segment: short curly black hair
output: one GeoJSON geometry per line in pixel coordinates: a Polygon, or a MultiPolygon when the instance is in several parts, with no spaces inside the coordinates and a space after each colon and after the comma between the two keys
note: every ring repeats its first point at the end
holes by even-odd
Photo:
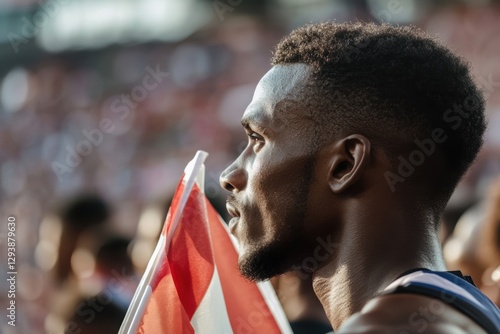
{"type": "Polygon", "coordinates": [[[475,158],[482,144],[482,138],[485,130],[484,103],[483,95],[472,79],[468,63],[443,46],[441,42],[414,27],[397,27],[385,24],[363,23],[348,23],[340,24],[328,23],[310,24],[295,30],[278,43],[271,64],[276,65],[299,63],[310,65],[312,70],[311,91],[304,95],[305,103],[316,111],[314,115],[320,125],[321,133],[346,135],[359,132],[367,136],[375,144],[391,153],[395,163],[398,155],[404,156],[416,148],[415,141],[430,138],[436,129],[441,129],[447,140],[438,144],[436,149],[444,159],[446,173],[443,177],[443,191],[447,192],[446,202],[458,181],[475,158]]]}

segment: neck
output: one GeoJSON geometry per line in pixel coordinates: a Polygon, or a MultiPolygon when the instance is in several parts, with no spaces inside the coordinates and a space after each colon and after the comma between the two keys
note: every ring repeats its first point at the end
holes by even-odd
{"type": "Polygon", "coordinates": [[[414,218],[404,219],[394,217],[383,220],[378,219],[374,216],[368,214],[363,222],[359,217],[350,221],[346,221],[346,227],[341,234],[339,252],[313,274],[313,287],[324,308],[327,315],[334,329],[338,328],[345,320],[353,314],[360,311],[366,303],[404,272],[416,268],[426,268],[432,270],[446,270],[439,241],[437,235],[430,226],[432,222],[414,218]]]}

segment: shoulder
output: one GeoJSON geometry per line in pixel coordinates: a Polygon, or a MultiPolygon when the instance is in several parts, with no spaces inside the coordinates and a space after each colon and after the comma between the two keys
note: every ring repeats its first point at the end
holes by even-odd
{"type": "Polygon", "coordinates": [[[440,300],[424,296],[408,294],[399,294],[395,295],[386,295],[378,297],[372,300],[359,312],[350,317],[340,328],[336,333],[352,334],[359,333],[369,334],[370,333],[396,333],[400,334],[419,333],[434,333],[432,334],[451,333],[461,334],[469,333],[486,334],[486,332],[469,318],[440,300]]]}

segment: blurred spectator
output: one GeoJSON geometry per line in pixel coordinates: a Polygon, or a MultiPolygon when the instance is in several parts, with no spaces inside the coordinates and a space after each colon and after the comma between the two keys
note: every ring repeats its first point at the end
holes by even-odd
{"type": "Polygon", "coordinates": [[[71,271],[71,260],[79,240],[84,232],[93,227],[103,225],[110,217],[110,211],[107,204],[99,197],[90,195],[84,195],[73,200],[62,212],[61,217],[63,226],[59,244],[59,248],[55,271],[56,280],[60,283],[67,279],[71,271]]]}
{"type": "MultiPolygon", "coordinates": [[[[80,312],[81,314],[75,313],[69,320],[65,329],[65,334],[105,334],[118,333],[121,324],[127,312],[113,302],[110,303],[105,305],[94,304],[95,308],[88,307],[85,311],[80,312]],[[86,313],[86,318],[80,315],[86,313]]],[[[81,299],[77,301],[76,305],[86,305],[91,300],[97,300],[99,296],[95,296],[85,299],[81,299]]]]}
{"type": "MultiPolygon", "coordinates": [[[[271,50],[284,33],[299,24],[325,19],[341,21],[364,19],[417,25],[436,34],[472,62],[477,79],[485,94],[490,122],[484,150],[453,196],[445,216],[446,236],[451,233],[459,216],[481,199],[493,176],[500,174],[500,68],[497,63],[500,50],[499,18],[500,10],[496,4],[474,5],[421,1],[405,2],[401,11],[391,11],[390,6],[374,7],[375,1],[317,1],[313,4],[299,1],[279,1],[267,7],[260,0],[232,7],[221,16],[209,5],[193,2],[213,21],[178,40],[163,42],[159,38],[133,44],[115,44],[102,47],[43,51],[38,48],[40,39],[32,38],[15,54],[7,38],[1,45],[4,59],[0,66],[0,211],[15,215],[20,223],[18,238],[18,262],[23,264],[22,270],[37,278],[38,286],[19,296],[20,302],[29,305],[19,310],[23,333],[43,333],[42,322],[58,328],[74,315],[64,314],[63,320],[52,315],[45,317],[49,305],[59,299],[67,312],[80,299],[97,295],[104,287],[96,277],[106,281],[113,270],[127,268],[127,275],[131,274],[124,244],[132,238],[131,260],[139,277],[144,269],[164,220],[164,208],[156,204],[173,192],[185,165],[199,148],[208,151],[205,192],[225,215],[224,207],[219,204],[226,194],[218,185],[219,172],[245,148],[247,139],[239,124],[241,114],[250,101],[257,81],[270,67],[271,50]],[[46,213],[75,195],[77,199],[58,217],[46,213]],[[71,259],[78,249],[75,261],[86,277],[75,277],[71,259]],[[87,276],[85,264],[88,259],[98,267],[87,276]],[[116,268],[108,259],[120,256],[116,268]],[[101,243],[111,237],[106,247],[101,243]],[[111,216],[110,206],[117,211],[111,216]]],[[[463,216],[448,244],[464,243],[463,252],[447,245],[452,265],[470,274],[487,289],[499,280],[500,270],[496,271],[500,254],[491,238],[497,235],[492,218],[483,221],[480,208],[463,216]],[[482,273],[492,279],[488,282],[481,278],[482,273]]],[[[29,10],[40,3],[29,1],[9,1],[0,6],[5,24],[19,11],[18,19],[34,16],[29,10]]],[[[117,319],[129,294],[128,289],[123,302],[116,300],[107,312],[117,319]]],[[[133,31],[119,31],[118,20],[104,20],[116,23],[114,35],[132,35],[133,31]]],[[[300,300],[297,305],[309,305],[300,292],[292,300],[300,300]]],[[[96,319],[91,326],[98,326],[102,318],[96,319]]],[[[491,208],[488,217],[495,217],[491,208]]],[[[7,302],[1,295],[0,304],[7,302]]]]}
{"type": "Polygon", "coordinates": [[[460,269],[466,274],[471,275],[478,287],[500,306],[500,177],[491,186],[485,200],[481,203],[468,210],[459,220],[451,236],[444,246],[444,251],[445,259],[450,269],[460,269]]]}

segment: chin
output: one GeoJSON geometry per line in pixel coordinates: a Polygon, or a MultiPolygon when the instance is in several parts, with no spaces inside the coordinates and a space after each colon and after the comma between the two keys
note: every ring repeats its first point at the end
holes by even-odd
{"type": "Polygon", "coordinates": [[[257,282],[267,280],[275,276],[280,275],[292,269],[292,265],[287,264],[286,260],[288,253],[285,249],[273,244],[268,245],[261,245],[254,247],[246,247],[241,254],[238,262],[239,270],[244,277],[252,281],[257,282]]]}

